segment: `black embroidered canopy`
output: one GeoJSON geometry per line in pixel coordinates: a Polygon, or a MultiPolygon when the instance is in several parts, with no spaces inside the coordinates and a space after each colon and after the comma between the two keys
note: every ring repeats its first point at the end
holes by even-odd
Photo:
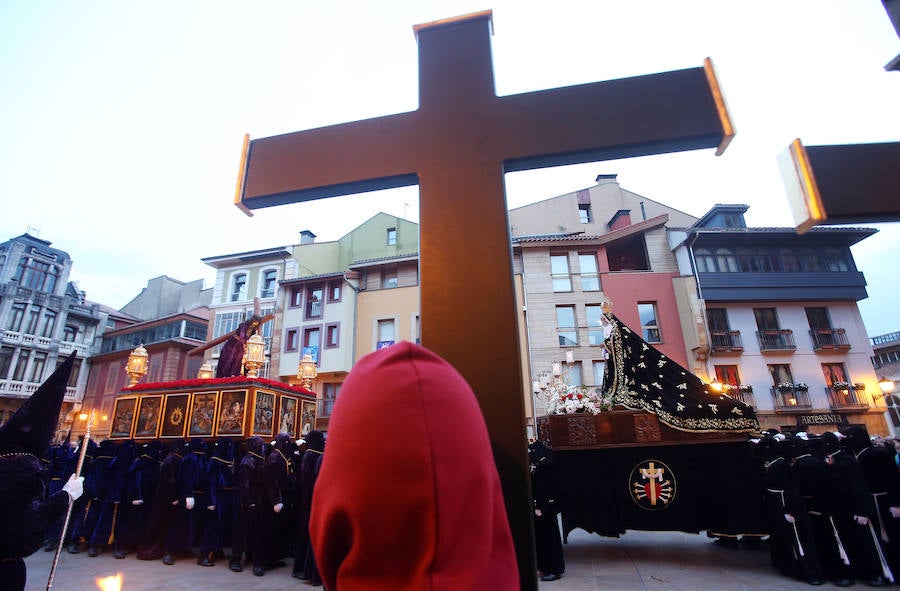
{"type": "Polygon", "coordinates": [[[679,430],[698,432],[720,431],[739,432],[758,432],[760,427],[752,407],[727,395],[712,392],[701,379],[663,354],[622,323],[613,314],[606,314],[613,328],[605,343],[612,358],[606,365],[604,387],[612,396],[615,403],[634,410],[643,410],[656,415],[664,423],[679,430]]]}

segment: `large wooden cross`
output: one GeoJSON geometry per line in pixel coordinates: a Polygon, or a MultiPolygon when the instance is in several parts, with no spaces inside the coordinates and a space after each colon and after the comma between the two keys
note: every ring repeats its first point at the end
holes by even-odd
{"type": "Polygon", "coordinates": [[[455,366],[473,387],[487,422],[517,550],[523,589],[536,589],[532,525],[527,464],[522,368],[503,173],[535,168],[711,147],[723,149],[734,134],[710,64],[692,69],[501,97],[496,97],[490,47],[491,11],[415,26],[419,55],[419,107],[416,111],[254,140],[246,146],[235,204],[246,210],[419,183],[420,197],[421,334],[423,344],[455,366]]]}

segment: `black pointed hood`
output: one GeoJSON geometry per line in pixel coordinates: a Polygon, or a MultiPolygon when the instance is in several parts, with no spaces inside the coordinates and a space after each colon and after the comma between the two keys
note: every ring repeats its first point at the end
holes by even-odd
{"type": "Polygon", "coordinates": [[[0,429],[0,453],[9,452],[25,452],[40,456],[48,447],[56,430],[68,381],[77,355],[74,351],[53,373],[0,429]]]}

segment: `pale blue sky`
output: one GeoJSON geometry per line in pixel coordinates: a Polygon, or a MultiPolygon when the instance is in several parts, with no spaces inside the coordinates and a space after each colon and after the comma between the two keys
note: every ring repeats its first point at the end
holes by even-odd
{"type": "MultiPolygon", "coordinates": [[[[91,300],[120,308],[153,277],[165,274],[184,281],[215,277],[200,258],[297,242],[299,230],[310,229],[322,240],[334,240],[378,211],[417,218],[417,194],[414,188],[262,210],[249,219],[231,205],[243,133],[259,137],[416,109],[417,63],[412,25],[486,9],[494,9],[494,65],[499,95],[699,66],[707,55],[713,59],[738,133],[725,155],[716,158],[711,150],[519,173],[507,177],[508,203],[517,206],[593,185],[596,174],[618,173],[622,187],[699,217],[716,203],[748,203],[750,225],[793,226],[775,158],[797,136],[808,145],[900,141],[900,72],[886,73],[882,66],[900,52],[900,43],[879,0],[763,0],[751,3],[690,0],[678,2],[473,0],[284,2],[160,1],[154,2],[7,0],[0,2],[0,173],[5,213],[0,219],[0,239],[16,236],[32,227],[76,260],[72,276],[91,300]]],[[[880,224],[880,233],[853,248],[857,261],[869,281],[869,299],[859,303],[870,335],[900,330],[900,313],[893,302],[900,287],[893,260],[900,252],[897,225],[880,224]]]]}

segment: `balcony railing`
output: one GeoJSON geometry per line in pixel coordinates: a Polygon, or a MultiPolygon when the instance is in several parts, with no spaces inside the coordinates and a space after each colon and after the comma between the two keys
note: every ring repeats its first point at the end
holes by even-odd
{"type": "Polygon", "coordinates": [[[721,354],[733,353],[740,354],[743,350],[743,346],[740,331],[713,331],[711,334],[711,352],[721,354]]]}
{"type": "Polygon", "coordinates": [[[796,348],[792,331],[788,329],[782,329],[778,330],[763,330],[756,333],[761,351],[794,351],[796,348]]]}
{"type": "Polygon", "coordinates": [[[827,387],[825,388],[831,409],[866,409],[870,405],[864,400],[863,396],[865,388],[857,388],[852,386],[844,388],[827,387]]]}
{"type": "MultiPolygon", "coordinates": [[[[12,398],[29,398],[38,388],[41,384],[11,380],[0,380],[0,393],[5,396],[12,398]]],[[[77,387],[67,386],[64,396],[64,401],[76,401],[77,387]]]]}
{"type": "Polygon", "coordinates": [[[774,407],[776,411],[807,410],[812,408],[809,396],[808,390],[793,388],[783,388],[773,387],[771,390],[774,402],[774,407]]]}
{"type": "Polygon", "coordinates": [[[30,347],[35,347],[45,349],[49,349],[51,345],[51,339],[30,334],[29,334],[7,330],[2,331],[2,339],[4,343],[22,345],[30,347]]]}
{"type": "Polygon", "coordinates": [[[753,395],[752,391],[742,391],[737,388],[726,390],[726,394],[733,399],[741,402],[747,405],[755,408],[756,407],[754,395],[753,395]]]}
{"type": "Polygon", "coordinates": [[[812,340],[814,350],[819,351],[830,350],[843,351],[851,349],[845,329],[841,328],[835,329],[815,329],[810,331],[810,335],[812,340]]]}

